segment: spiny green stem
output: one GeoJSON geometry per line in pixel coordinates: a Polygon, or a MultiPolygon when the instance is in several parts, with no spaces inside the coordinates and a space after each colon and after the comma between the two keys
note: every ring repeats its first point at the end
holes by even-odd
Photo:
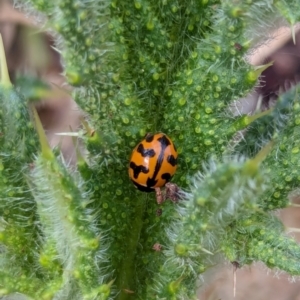
{"type": "Polygon", "coordinates": [[[134,261],[138,242],[143,225],[143,217],[147,200],[143,197],[139,202],[136,202],[135,218],[132,224],[132,229],[131,234],[128,238],[128,244],[126,256],[124,254],[123,263],[119,270],[121,270],[117,284],[119,291],[120,289],[120,293],[118,296],[117,300],[126,300],[132,297],[127,293],[123,289],[132,290],[134,286],[134,261]]]}

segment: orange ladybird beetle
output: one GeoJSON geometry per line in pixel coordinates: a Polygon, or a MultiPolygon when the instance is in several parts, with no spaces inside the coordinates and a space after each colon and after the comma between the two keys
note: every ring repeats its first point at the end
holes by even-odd
{"type": "Polygon", "coordinates": [[[177,168],[177,156],[178,156],[176,148],[170,138],[166,135],[162,133],[158,133],[154,134],[148,133],[145,137],[134,149],[130,158],[129,173],[129,177],[137,188],[142,191],[147,192],[155,191],[155,189],[164,186],[172,178],[177,168]]]}

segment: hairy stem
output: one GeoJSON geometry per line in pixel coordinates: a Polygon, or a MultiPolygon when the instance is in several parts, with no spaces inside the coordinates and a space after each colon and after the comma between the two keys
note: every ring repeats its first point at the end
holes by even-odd
{"type": "Polygon", "coordinates": [[[135,218],[132,224],[131,234],[128,238],[128,243],[127,252],[124,256],[123,263],[120,268],[121,272],[117,284],[118,288],[120,292],[117,299],[120,300],[126,300],[130,298],[130,293],[126,292],[126,290],[134,290],[134,284],[135,286],[134,277],[134,267],[135,263],[134,261],[136,253],[138,241],[139,241],[140,235],[143,225],[143,217],[146,205],[146,199],[144,198],[140,201],[136,202],[135,212],[135,218]]]}

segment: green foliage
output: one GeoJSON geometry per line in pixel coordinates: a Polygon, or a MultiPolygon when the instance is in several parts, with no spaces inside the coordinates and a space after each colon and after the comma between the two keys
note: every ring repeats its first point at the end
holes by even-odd
{"type": "Polygon", "coordinates": [[[85,126],[87,133],[82,139],[88,153],[85,157],[79,157],[77,171],[69,170],[59,155],[55,155],[49,147],[32,103],[47,87],[38,80],[31,78],[21,80],[12,88],[5,70],[5,59],[1,57],[0,182],[1,188],[0,209],[1,213],[0,226],[0,295],[18,292],[34,299],[195,299],[198,276],[215,263],[221,252],[227,260],[243,265],[262,260],[269,268],[279,268],[293,275],[300,275],[299,257],[300,248],[293,239],[285,235],[283,225],[273,214],[273,210],[289,206],[288,195],[292,192],[296,193],[299,183],[299,127],[300,121],[299,88],[295,88],[280,99],[272,111],[260,112],[253,116],[231,116],[228,107],[234,100],[246,95],[256,84],[261,73],[268,65],[253,69],[244,58],[254,38],[251,34],[271,25],[271,19],[278,19],[282,15],[292,26],[299,18],[298,11],[289,8],[298,1],[290,1],[289,5],[284,1],[181,1],[53,0],[29,0],[26,5],[32,5],[48,17],[47,25],[58,32],[57,43],[64,60],[67,79],[74,87],[75,100],[88,116],[85,126]],[[146,194],[135,189],[128,177],[128,159],[133,148],[146,133],[161,131],[169,135],[177,146],[179,157],[179,168],[173,180],[182,190],[182,198],[177,204],[167,200],[160,206],[156,203],[154,193],[146,194]],[[243,140],[231,149],[238,130],[247,129],[243,140]],[[154,244],[162,246],[161,252],[153,250],[154,244]]]}

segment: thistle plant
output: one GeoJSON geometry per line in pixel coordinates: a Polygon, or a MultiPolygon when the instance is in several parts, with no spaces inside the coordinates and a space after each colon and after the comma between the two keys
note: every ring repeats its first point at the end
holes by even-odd
{"type": "Polygon", "coordinates": [[[279,20],[292,28],[300,16],[296,1],[220,1],[82,0],[30,0],[20,2],[32,11],[37,10],[45,16],[45,28],[56,32],[57,48],[62,57],[68,82],[72,85],[74,98],[86,116],[75,133],[85,151],[78,150],[77,169],[69,169],[60,154],[49,147],[40,121],[34,107],[34,82],[24,87],[10,82],[2,46],[0,99],[1,103],[0,209],[1,213],[0,292],[2,296],[19,293],[30,299],[119,299],[195,299],[199,277],[221,258],[243,266],[259,260],[271,268],[278,268],[292,275],[300,275],[300,248],[294,239],[286,235],[283,225],[273,212],[290,205],[289,194],[298,194],[300,150],[300,89],[296,87],[281,96],[273,108],[250,115],[231,115],[229,106],[262,82],[259,74],[271,64],[253,68],[244,58],[264,27],[275,27],[279,20]],[[163,132],[171,138],[178,150],[178,169],[172,180],[181,190],[178,203],[167,200],[158,206],[154,193],[144,193],[136,189],[128,177],[129,158],[132,150],[148,132],[163,132]],[[239,141],[236,137],[242,129],[244,138],[239,141]]]}

